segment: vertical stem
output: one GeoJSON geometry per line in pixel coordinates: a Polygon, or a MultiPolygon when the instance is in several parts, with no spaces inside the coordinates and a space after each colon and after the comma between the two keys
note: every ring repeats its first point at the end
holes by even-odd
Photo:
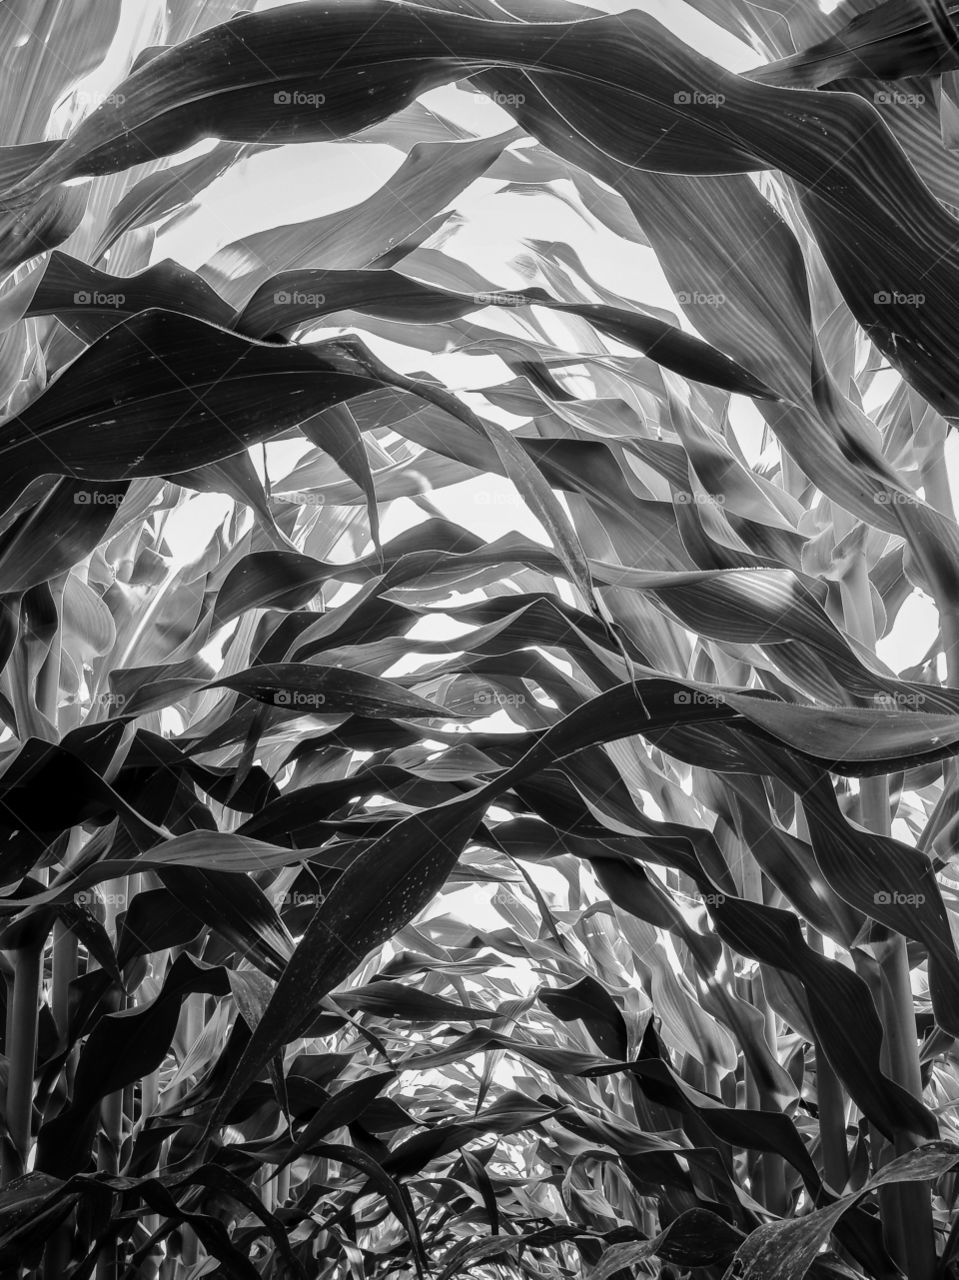
{"type": "MultiPolygon", "coordinates": [[[[848,1181],[850,1170],[846,1133],[847,1105],[842,1083],[817,1039],[815,1043],[817,1090],[817,1101],[819,1112],[819,1127],[824,1179],[837,1193],[841,1193],[848,1181]]],[[[809,845],[810,841],[807,819],[800,803],[796,805],[797,836],[809,845]]],[[[825,940],[819,931],[810,926],[807,930],[808,943],[811,949],[822,955],[826,955],[825,940]]]]}
{"type": "MultiPolygon", "coordinates": [[[[99,1171],[115,1175],[120,1172],[120,1154],[123,1138],[124,1116],[124,1090],[118,1090],[103,1099],[100,1110],[103,1132],[99,1143],[98,1164],[99,1171]]],[[[104,928],[115,940],[117,915],[128,906],[128,878],[122,877],[106,883],[105,890],[106,898],[104,928]]],[[[114,1238],[104,1247],[98,1259],[96,1272],[97,1280],[116,1280],[122,1269],[120,1245],[114,1238]]],[[[121,995],[119,1010],[124,1009],[126,1002],[121,995]]]]}
{"type": "MultiPolygon", "coordinates": [[[[43,956],[46,937],[45,933],[32,938],[8,957],[14,968],[12,982],[8,980],[8,1000],[6,1024],[6,1044],[8,1060],[8,1079],[6,1115],[9,1139],[4,1145],[0,1165],[0,1178],[4,1184],[26,1171],[30,1153],[33,1094],[38,1038],[38,1022],[43,976],[43,956]]],[[[57,725],[61,654],[61,633],[59,628],[37,676],[35,694],[36,709],[49,726],[57,725]]],[[[62,595],[62,581],[58,588],[52,587],[57,606],[62,595]]]]}
{"type": "MultiPolygon", "coordinates": [[[[158,1070],[155,1070],[140,1080],[140,1098],[139,1125],[145,1125],[151,1115],[157,1111],[159,1098],[159,1087],[158,1070]]],[[[160,1225],[160,1218],[158,1214],[148,1213],[143,1216],[142,1221],[145,1229],[149,1235],[158,1230],[160,1225]]]]}
{"type": "MultiPolygon", "coordinates": [[[[905,938],[891,931],[876,948],[882,983],[882,1006],[884,1067],[893,1080],[919,1100],[922,1090],[913,997],[905,938]]],[[[886,1247],[911,1280],[931,1280],[937,1265],[930,1188],[924,1183],[903,1183],[881,1188],[879,1198],[886,1247]]],[[[858,555],[841,583],[847,630],[875,650],[876,636],[869,578],[864,555],[858,555]]],[[[891,826],[890,801],[887,776],[864,778],[860,784],[860,820],[865,828],[888,836],[891,826]]],[[[913,1149],[907,1136],[896,1134],[895,1150],[897,1155],[913,1149]]]]}
{"type": "Polygon", "coordinates": [[[288,1199],[290,1194],[291,1182],[291,1166],[288,1164],[277,1172],[275,1177],[276,1193],[276,1208],[279,1209],[283,1207],[288,1199]]]}
{"type": "MultiPolygon", "coordinates": [[[[69,1010],[70,988],[77,978],[79,970],[79,944],[76,932],[61,920],[54,922],[53,937],[51,999],[51,1008],[59,1035],[65,1038],[69,1030],[69,1010]]],[[[81,853],[85,840],[82,828],[73,828],[69,834],[67,846],[63,858],[64,865],[70,867],[81,853]]],[[[64,1076],[69,1089],[76,1054],[75,1050],[64,1065],[64,1076]]]]}
{"type": "Polygon", "coordinates": [[[41,989],[44,938],[9,954],[14,967],[13,979],[8,982],[8,1001],[6,1027],[6,1040],[9,1074],[8,1079],[6,1117],[10,1141],[3,1146],[2,1179],[4,1184],[25,1172],[31,1145],[31,1124],[37,1044],[38,1013],[41,989]]]}
{"type": "MultiPolygon", "coordinates": [[[[765,1171],[761,1153],[754,1149],[746,1149],[746,1167],[749,1179],[749,1194],[760,1204],[767,1205],[767,1193],[765,1171]]],[[[747,1063],[744,1067],[745,1093],[745,1108],[752,1111],[759,1110],[761,1105],[758,1086],[754,1074],[747,1063]]],[[[748,977],[744,974],[741,979],[744,988],[739,993],[743,999],[749,999],[748,977]]]]}
{"type": "Polygon", "coordinates": [[[717,1098],[721,1098],[721,1084],[718,1065],[711,1063],[704,1067],[704,1082],[703,1091],[708,1094],[717,1098]]]}
{"type": "MultiPolygon", "coordinates": [[[[70,984],[76,979],[78,968],[78,940],[74,932],[58,919],[54,924],[51,961],[51,1006],[57,1031],[65,1040],[68,1033],[70,984]]],[[[65,709],[65,719],[61,721],[58,704],[61,677],[63,632],[61,624],[37,684],[37,702],[49,721],[63,734],[79,724],[79,709],[74,705],[65,709]]],[[[58,1280],[67,1270],[72,1255],[74,1218],[72,1214],[51,1233],[44,1247],[42,1267],[44,1280],[58,1280]]],[[[75,827],[69,834],[63,860],[68,863],[83,843],[82,831],[75,827]]],[[[74,1059],[72,1055],[64,1062],[63,1071],[64,1089],[70,1091],[74,1059]]],[[[59,612],[66,576],[58,582],[54,594],[59,612]]],[[[40,979],[42,983],[42,945],[40,979]]],[[[41,995],[37,990],[37,1005],[41,995]]]]}
{"type": "MultiPolygon", "coordinates": [[[[766,1207],[784,1217],[788,1211],[785,1164],[783,1157],[767,1152],[762,1157],[765,1173],[766,1207]]],[[[774,1062],[779,1060],[776,1016],[766,997],[762,973],[758,970],[752,977],[752,1003],[762,1012],[764,1036],[774,1062]]],[[[768,1096],[768,1091],[760,1089],[760,1101],[762,1110],[781,1112],[780,1106],[768,1096]]]]}
{"type": "Polygon", "coordinates": [[[786,450],[780,450],[782,484],[786,492],[796,499],[800,499],[809,482],[807,478],[798,465],[786,450]]]}
{"type": "MultiPolygon", "coordinates": [[[[842,1084],[817,1040],[815,1047],[816,1059],[817,1101],[819,1114],[819,1129],[824,1179],[835,1192],[841,1194],[848,1181],[850,1171],[846,1133],[846,1105],[842,1084]]],[[[811,949],[825,955],[824,938],[811,926],[808,930],[808,942],[811,949]]]]}
{"type": "MultiPolygon", "coordinates": [[[[754,1187],[752,1195],[774,1213],[782,1215],[787,1212],[786,1178],[783,1158],[770,1152],[756,1157],[755,1171],[758,1190],[754,1187]]],[[[763,1032],[773,1060],[778,1062],[778,1049],[775,1014],[767,1001],[761,975],[757,970],[743,995],[759,1010],[763,1017],[763,1032]]],[[[743,894],[746,899],[762,904],[764,899],[761,867],[747,848],[743,846],[743,894]]],[[[781,1108],[753,1078],[753,1071],[746,1065],[747,1106],[754,1106],[758,1109],[779,1112],[781,1108]]]]}
{"type": "MultiPolygon", "coordinates": [[[[69,1016],[69,990],[78,973],[78,940],[74,931],[60,920],[54,923],[53,942],[51,1005],[58,1034],[64,1038],[68,1035],[69,1016]]],[[[67,1271],[72,1251],[72,1227],[70,1218],[52,1233],[44,1249],[43,1266],[43,1280],[59,1280],[67,1271]]],[[[75,1055],[71,1054],[64,1063],[63,1070],[65,1083],[69,1089],[75,1055]]],[[[72,832],[71,843],[76,833],[72,832]]]]}
{"type": "MultiPolygon", "coordinates": [[[[955,513],[943,442],[938,448],[930,449],[921,467],[921,475],[926,501],[937,510],[955,520],[955,513]]],[[[939,614],[948,685],[959,689],[959,602],[946,598],[944,594],[937,594],[936,605],[939,614]]],[[[934,591],[937,584],[931,583],[934,591]]]]}
{"type": "MultiPolygon", "coordinates": [[[[192,993],[185,998],[183,1009],[184,1056],[187,1056],[202,1033],[204,1026],[204,997],[199,993],[192,993]]],[[[199,1241],[192,1228],[184,1223],[180,1227],[182,1242],[181,1261],[185,1267],[195,1266],[199,1256],[199,1241]]],[[[184,1080],[183,1090],[189,1087],[184,1080]]]]}
{"type": "Polygon", "coordinates": [[[68,1032],[70,984],[76,979],[78,972],[78,940],[74,931],[60,920],[54,923],[53,939],[52,1010],[58,1031],[63,1037],[68,1032]]]}
{"type": "MultiPolygon", "coordinates": [[[[119,1173],[119,1153],[122,1140],[123,1116],[123,1091],[117,1091],[103,1099],[101,1106],[101,1117],[104,1133],[100,1148],[99,1169],[113,1175],[119,1173]]],[[[104,926],[108,934],[115,936],[116,916],[127,904],[127,878],[120,878],[105,884],[105,913],[104,926]]],[[[119,1009],[123,1009],[126,1002],[121,998],[119,1009]]]]}
{"type": "Polygon", "coordinates": [[[270,1165],[264,1165],[261,1172],[259,1189],[261,1199],[265,1209],[270,1213],[274,1213],[276,1208],[276,1183],[270,1165]]]}

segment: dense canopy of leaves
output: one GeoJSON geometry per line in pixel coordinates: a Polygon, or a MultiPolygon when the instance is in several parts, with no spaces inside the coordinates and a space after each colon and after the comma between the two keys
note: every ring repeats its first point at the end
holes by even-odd
{"type": "Polygon", "coordinates": [[[0,1273],[14,1277],[545,1277],[936,1278],[958,1273],[959,887],[952,866],[959,799],[959,534],[947,477],[959,392],[953,337],[959,327],[958,6],[941,0],[844,0],[827,16],[815,0],[677,0],[675,21],[551,0],[305,0],[266,8],[243,0],[170,0],[133,20],[121,0],[22,0],[0,7],[0,724],[0,960],[5,1011],[0,1064],[0,1273]],[[193,269],[162,255],[163,233],[195,223],[228,181],[309,143],[393,148],[397,172],[359,204],[233,238],[193,269]],[[495,282],[456,251],[476,182],[492,200],[562,204],[583,240],[504,240],[495,282]],[[663,309],[625,268],[615,292],[580,254],[598,236],[630,263],[657,264],[676,302],[663,309]],[[937,618],[918,663],[888,665],[920,616],[937,618]],[[754,63],[737,74],[703,52],[721,31],[754,63]],[[464,390],[448,359],[498,370],[464,390]]]}

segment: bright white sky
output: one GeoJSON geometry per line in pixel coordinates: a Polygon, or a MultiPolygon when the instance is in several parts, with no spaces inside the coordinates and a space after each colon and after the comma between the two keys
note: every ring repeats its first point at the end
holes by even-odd
{"type": "MultiPolygon", "coordinates": [[[[279,148],[238,164],[205,192],[194,211],[158,235],[152,260],[170,257],[196,269],[224,245],[256,231],[349,207],[379,189],[403,161],[397,148],[373,144],[323,143],[279,148]]],[[[652,252],[624,242],[603,227],[585,221],[550,195],[524,196],[496,193],[497,182],[480,178],[454,202],[464,223],[443,246],[444,252],[464,260],[499,287],[520,287],[525,281],[515,262],[531,239],[572,243],[594,280],[621,295],[670,311],[689,329],[652,252]]],[[[429,497],[440,510],[487,539],[514,528],[544,541],[542,531],[507,481],[494,478],[435,491],[429,497]]],[[[594,8],[612,13],[637,8],[652,14],[701,52],[738,72],[754,66],[757,55],[747,46],[679,0],[591,0],[594,8]]],[[[454,390],[494,385],[507,375],[497,358],[445,354],[429,360],[422,351],[371,340],[381,355],[403,370],[429,365],[454,390]]],[[[423,103],[479,135],[491,136],[511,126],[511,117],[493,102],[450,86],[423,95],[423,103]]],[[[936,617],[930,602],[915,598],[903,610],[894,633],[880,644],[880,655],[897,669],[919,660],[927,648],[936,617]]],[[[137,34],[148,28],[154,3],[127,5],[111,56],[88,85],[105,93],[123,76],[128,49],[147,42],[137,34]]],[[[169,535],[192,547],[204,527],[217,523],[227,503],[198,494],[169,526],[169,535]]],[[[736,396],[733,421],[747,456],[757,456],[760,418],[749,402],[736,396]]],[[[384,522],[383,536],[388,538],[424,516],[409,500],[395,501],[384,522]]],[[[271,478],[278,481],[294,461],[289,445],[272,450],[271,478]]],[[[954,493],[959,482],[959,449],[949,450],[954,493]]],[[[259,0],[256,9],[274,8],[288,0],[259,0]]],[[[836,7],[831,0],[820,0],[824,11],[836,7]]]]}
{"type": "MultiPolygon", "coordinates": [[[[273,225],[320,216],[365,200],[386,183],[405,158],[398,148],[364,143],[319,143],[278,148],[235,166],[205,192],[196,210],[158,235],[152,260],[170,257],[195,270],[227,243],[273,225]]],[[[501,288],[521,287],[525,280],[514,264],[528,240],[571,242],[597,282],[617,292],[681,314],[652,251],[626,243],[601,226],[585,222],[564,204],[549,196],[497,195],[499,182],[479,178],[454,202],[466,221],[443,250],[465,261],[501,288]]],[[[439,509],[483,537],[494,538],[511,528],[545,541],[539,524],[526,510],[509,482],[492,478],[479,489],[472,483],[448,487],[429,496],[439,509]]],[[[640,7],[670,25],[691,43],[737,70],[756,65],[752,50],[678,0],[604,0],[593,7],[611,12],[640,7]]],[[[380,355],[403,369],[423,368],[426,363],[453,389],[494,385],[510,375],[496,358],[447,354],[428,361],[422,352],[370,339],[380,355]]],[[[422,95],[421,102],[480,136],[492,136],[512,126],[510,115],[488,99],[450,86],[422,95]]],[[[383,536],[388,538],[424,517],[411,502],[395,502],[384,523],[383,536]]],[[[259,0],[257,10],[271,9],[288,0],[259,0]]],[[[740,414],[758,424],[758,416],[745,401],[740,414]]],[[[194,536],[183,520],[184,538],[194,543],[194,536]]]]}
{"type": "MultiPolygon", "coordinates": [[[[235,167],[206,191],[189,217],[178,219],[157,237],[152,261],[170,257],[193,269],[203,265],[221,247],[252,232],[349,207],[379,189],[399,167],[404,154],[392,147],[366,144],[330,143],[284,147],[255,157],[235,167]]],[[[444,252],[464,260],[500,288],[519,287],[525,282],[516,262],[530,239],[571,243],[596,282],[621,295],[671,312],[689,329],[651,251],[625,243],[601,226],[583,220],[554,197],[496,194],[497,182],[480,179],[454,202],[464,223],[444,245],[444,252]]],[[[445,515],[490,540],[513,528],[545,542],[542,532],[508,482],[494,477],[433,492],[430,499],[445,515]]],[[[591,0],[596,9],[614,13],[636,7],[652,14],[694,47],[734,71],[746,70],[758,60],[750,48],[695,12],[682,0],[591,0]]],[[[382,356],[402,370],[428,366],[454,390],[494,385],[508,375],[497,359],[448,354],[429,359],[419,350],[370,341],[382,356]]],[[[83,86],[94,93],[109,93],[129,66],[129,50],[152,42],[148,33],[162,0],[135,0],[125,5],[121,27],[108,60],[83,86]]],[[[880,644],[880,656],[898,670],[921,659],[937,626],[932,603],[914,596],[903,610],[893,634],[880,644]]],[[[491,102],[449,86],[424,95],[423,103],[481,136],[491,136],[511,126],[511,117],[491,102]]],[[[231,504],[229,500],[198,494],[184,504],[165,527],[168,541],[188,559],[204,544],[231,504]]],[[[446,897],[432,909],[467,911],[472,922],[495,929],[502,921],[480,892],[464,890],[446,897]]],[[[737,397],[733,421],[747,456],[756,457],[760,418],[750,403],[737,397]]],[[[393,504],[383,525],[385,539],[423,518],[421,510],[405,499],[393,504]]],[[[271,478],[278,481],[296,461],[289,446],[272,449],[271,478]]],[[[949,459],[954,492],[958,492],[959,468],[955,449],[949,459]]],[[[488,722],[499,729],[510,725],[503,711],[488,722]]],[[[537,879],[544,887],[556,875],[538,867],[537,879]]],[[[256,9],[272,8],[288,0],[260,0],[256,9]]],[[[822,0],[823,10],[831,11],[836,0],[822,0]]],[[[64,121],[52,121],[57,137],[64,121]]]]}

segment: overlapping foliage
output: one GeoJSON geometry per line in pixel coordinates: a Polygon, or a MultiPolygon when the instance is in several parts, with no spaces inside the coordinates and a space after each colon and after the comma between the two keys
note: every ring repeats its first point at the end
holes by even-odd
{"type": "Polygon", "coordinates": [[[551,0],[503,8],[483,0],[308,0],[259,11],[237,0],[175,0],[123,26],[120,0],[18,0],[0,8],[0,264],[0,457],[2,948],[5,996],[0,1271],[9,1276],[457,1276],[947,1277],[959,1271],[956,1201],[959,996],[954,855],[959,744],[959,539],[946,470],[948,424],[957,416],[956,7],[927,0],[846,0],[828,16],[811,0],[691,0],[671,29],[640,10],[608,15],[551,0]],[[154,254],[157,229],[190,216],[220,177],[271,147],[358,139],[397,147],[405,158],[387,185],[354,207],[236,238],[195,271],[154,254]],[[456,204],[476,179],[559,198],[588,225],[652,252],[677,300],[674,314],[644,302],[642,280],[604,288],[568,243],[527,245],[520,288],[488,279],[451,251],[456,204]],[[513,529],[486,540],[435,506],[452,485],[480,494],[507,481],[538,522],[539,540],[513,529]],[[420,96],[453,82],[500,105],[516,127],[478,137],[420,96]],[[896,672],[876,652],[924,594],[939,618],[923,661],[896,672]],[[693,9],[754,49],[756,69],[733,75],[684,39],[693,9]],[[175,552],[171,530],[199,493],[231,500],[209,540],[175,552]],[[463,395],[441,381],[442,352],[499,358],[500,380],[463,395]],[[77,86],[109,57],[123,69],[95,103],[77,86]],[[407,498],[423,518],[384,538],[380,524],[407,498]],[[50,119],[64,99],[77,111],[59,139],[50,119]]]}

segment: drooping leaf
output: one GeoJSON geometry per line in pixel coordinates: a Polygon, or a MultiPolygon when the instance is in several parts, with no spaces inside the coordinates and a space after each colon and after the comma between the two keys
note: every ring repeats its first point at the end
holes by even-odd
{"type": "Polygon", "coordinates": [[[199,272],[230,304],[242,308],[257,288],[279,271],[312,267],[344,269],[368,267],[399,248],[402,256],[428,236],[445,217],[441,211],[471,182],[480,176],[520,132],[516,129],[493,138],[456,141],[417,141],[390,181],[359,204],[303,222],[284,224],[249,235],[224,247],[199,272]]]}
{"type": "Polygon", "coordinates": [[[282,708],[292,713],[336,714],[344,712],[372,717],[378,716],[443,717],[447,715],[443,708],[390,682],[339,667],[324,667],[307,663],[283,663],[251,668],[211,683],[210,688],[226,687],[269,705],[282,708]]]}
{"type": "MultiPolygon", "coordinates": [[[[853,17],[831,36],[796,53],[758,68],[749,74],[759,83],[815,89],[836,80],[850,78],[892,81],[907,77],[943,73],[959,65],[954,48],[937,27],[924,0],[886,0],[853,17]]],[[[954,20],[957,6],[941,6],[954,20]]]]}
{"type": "Polygon", "coordinates": [[[0,304],[0,331],[28,316],[57,315],[89,341],[103,333],[125,316],[152,309],[162,309],[196,317],[224,327],[230,327],[234,312],[201,278],[168,259],[130,277],[113,276],[59,251],[54,251],[34,273],[4,295],[0,304]]]}
{"type": "Polygon", "coordinates": [[[875,1188],[898,1183],[930,1180],[953,1168],[959,1159],[959,1150],[953,1143],[935,1142],[925,1144],[889,1162],[853,1194],[843,1197],[830,1206],[818,1210],[806,1217],[786,1222],[765,1224],[757,1228],[738,1249],[731,1269],[746,1280],[803,1280],[823,1244],[841,1216],[875,1188]]]}
{"type": "Polygon", "coordinates": [[[187,200],[193,199],[231,166],[253,149],[225,142],[198,157],[178,165],[167,166],[143,178],[130,189],[112,210],[91,256],[93,262],[100,260],[122,235],[182,210],[187,200]]]}
{"type": "Polygon", "coordinates": [[[430,901],[454,868],[462,848],[479,821],[484,805],[471,794],[452,805],[412,815],[376,839],[343,873],[316,912],[290,960],[228,1086],[207,1125],[207,1132],[214,1130],[273,1054],[316,1016],[316,1002],[333,989],[371,948],[388,939],[430,901]]]}
{"type": "Polygon", "coordinates": [[[344,271],[316,270],[284,272],[272,278],[257,290],[237,320],[237,330],[255,337],[295,328],[306,320],[350,308],[409,323],[457,319],[483,306],[517,307],[523,305],[536,305],[585,318],[606,335],[633,346],[674,371],[742,394],[775,398],[775,394],[742,367],[700,341],[653,316],[595,304],[560,302],[541,290],[483,292],[469,297],[442,290],[391,271],[344,271]]]}

